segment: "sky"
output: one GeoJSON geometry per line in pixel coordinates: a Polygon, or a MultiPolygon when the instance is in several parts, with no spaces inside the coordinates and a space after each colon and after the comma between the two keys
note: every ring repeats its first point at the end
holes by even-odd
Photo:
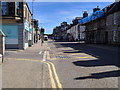
{"type": "MultiPolygon", "coordinates": [[[[88,11],[89,15],[92,14],[93,10],[93,8],[97,7],[98,6],[102,9],[108,5],[109,5],[114,2],[34,2],[33,5],[33,14],[34,14],[33,18],[39,20],[39,27],[41,27],[45,28],[45,33],[48,34],[52,34],[53,30],[54,27],[59,26],[61,22],[66,21],[68,22],[68,24],[72,23],[72,20],[76,17],[82,17],[83,11],[88,11]]],[[[30,2],[28,2],[28,4],[32,12],[32,3],[30,2]]]]}

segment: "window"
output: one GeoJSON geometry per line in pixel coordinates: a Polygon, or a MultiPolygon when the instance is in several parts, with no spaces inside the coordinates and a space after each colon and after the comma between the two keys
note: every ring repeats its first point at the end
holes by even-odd
{"type": "Polygon", "coordinates": [[[20,15],[20,2],[18,2],[16,3],[17,15],[20,15]]]}
{"type": "Polygon", "coordinates": [[[2,2],[2,15],[7,15],[8,14],[7,9],[7,2],[2,2]]]}
{"type": "Polygon", "coordinates": [[[113,31],[113,40],[115,43],[116,39],[116,31],[113,31]]]}
{"type": "Polygon", "coordinates": [[[114,20],[114,24],[116,24],[116,13],[114,13],[114,19],[113,17],[114,20]]]}
{"type": "Polygon", "coordinates": [[[8,15],[13,16],[15,16],[15,2],[8,2],[8,15]]]}

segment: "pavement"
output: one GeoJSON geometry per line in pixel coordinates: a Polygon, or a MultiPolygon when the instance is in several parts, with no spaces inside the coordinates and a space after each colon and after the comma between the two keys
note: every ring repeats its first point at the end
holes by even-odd
{"type": "Polygon", "coordinates": [[[45,64],[42,62],[44,50],[45,47],[40,45],[40,43],[35,44],[33,47],[31,47],[27,48],[26,50],[22,50],[14,51],[15,50],[9,51],[11,50],[6,51],[6,52],[3,65],[2,66],[2,75],[3,75],[2,79],[3,83],[2,81],[2,87],[5,88],[51,88],[50,78],[49,76],[47,64],[45,64]],[[39,52],[41,51],[43,51],[40,55],[39,52]]]}
{"type": "Polygon", "coordinates": [[[120,66],[119,59],[119,52],[116,48],[116,47],[113,48],[105,46],[90,45],[81,43],[73,42],[56,42],[52,40],[48,40],[50,41],[45,41],[43,45],[41,46],[40,42],[30,47],[25,50],[7,50],[5,53],[4,63],[2,65],[2,88],[79,88],[77,89],[84,88],[118,88],[119,84],[118,79],[120,75],[119,64],[120,66]]]}

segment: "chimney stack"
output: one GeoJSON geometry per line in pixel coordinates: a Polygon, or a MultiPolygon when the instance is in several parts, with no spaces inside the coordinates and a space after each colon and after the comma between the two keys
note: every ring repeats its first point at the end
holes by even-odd
{"type": "Polygon", "coordinates": [[[88,16],[88,12],[86,11],[84,11],[83,15],[83,19],[84,18],[88,16]]]}
{"type": "Polygon", "coordinates": [[[93,10],[93,12],[99,11],[97,10],[101,10],[100,9],[98,5],[96,9],[95,7],[93,10]]]}
{"type": "Polygon", "coordinates": [[[115,2],[119,2],[120,0],[115,0],[115,2]]]}

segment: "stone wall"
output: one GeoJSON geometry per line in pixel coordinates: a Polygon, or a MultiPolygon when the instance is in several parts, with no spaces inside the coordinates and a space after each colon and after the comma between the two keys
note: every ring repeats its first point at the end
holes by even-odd
{"type": "Polygon", "coordinates": [[[116,12],[107,16],[106,19],[106,30],[108,33],[108,43],[111,44],[120,44],[120,27],[119,29],[120,25],[120,11],[118,12],[116,12]]]}
{"type": "Polygon", "coordinates": [[[101,19],[97,19],[86,24],[85,26],[86,26],[85,34],[86,38],[85,36],[86,39],[86,42],[89,43],[105,43],[105,18],[99,18],[101,19]]]}

